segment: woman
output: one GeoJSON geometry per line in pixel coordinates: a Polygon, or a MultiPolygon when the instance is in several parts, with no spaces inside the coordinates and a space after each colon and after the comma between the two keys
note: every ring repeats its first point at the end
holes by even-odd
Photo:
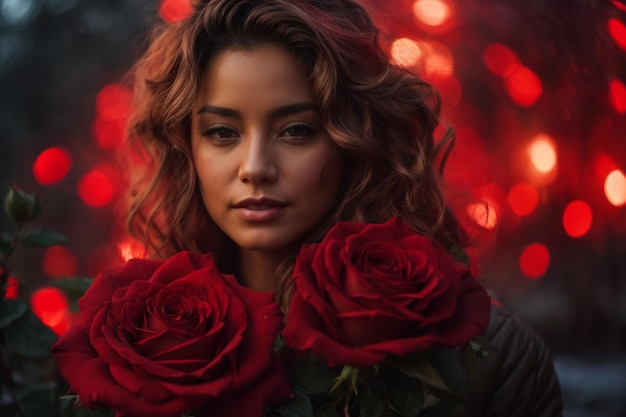
{"type": "MultiPolygon", "coordinates": [[[[146,54],[139,60],[133,72],[134,109],[130,119],[129,136],[134,149],[128,200],[128,229],[148,247],[154,257],[164,258],[181,251],[212,253],[221,272],[235,275],[243,286],[261,292],[273,291],[284,312],[288,311],[294,285],[291,279],[295,260],[302,244],[320,242],[334,224],[343,221],[379,224],[398,216],[414,231],[437,240],[451,253],[463,246],[463,233],[446,207],[440,191],[436,165],[451,144],[448,137],[435,146],[432,133],[438,124],[439,97],[432,87],[417,76],[393,64],[377,44],[377,31],[364,9],[351,0],[215,0],[197,3],[195,13],[187,20],[158,28],[146,54]]],[[[560,392],[549,354],[542,341],[526,326],[494,306],[487,337],[497,351],[478,361],[477,374],[470,387],[467,416],[558,416],[561,411],[560,392]]]]}

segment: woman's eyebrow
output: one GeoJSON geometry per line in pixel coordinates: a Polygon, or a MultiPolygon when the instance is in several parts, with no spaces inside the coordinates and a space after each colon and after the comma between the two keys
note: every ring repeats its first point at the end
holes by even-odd
{"type": "Polygon", "coordinates": [[[296,103],[283,106],[271,110],[269,114],[270,118],[274,118],[281,117],[310,110],[317,111],[317,108],[314,103],[310,102],[303,102],[301,103],[296,103]]]}
{"type": "MultiPolygon", "coordinates": [[[[310,110],[317,111],[317,108],[313,102],[301,102],[278,107],[270,111],[268,116],[271,118],[275,118],[310,110]]],[[[210,113],[236,119],[241,119],[242,115],[240,111],[234,109],[211,105],[205,105],[198,110],[197,114],[210,113]]]]}
{"type": "Polygon", "coordinates": [[[240,119],[242,118],[241,114],[238,110],[222,107],[210,105],[205,105],[198,110],[197,114],[210,113],[232,118],[240,119]]]}

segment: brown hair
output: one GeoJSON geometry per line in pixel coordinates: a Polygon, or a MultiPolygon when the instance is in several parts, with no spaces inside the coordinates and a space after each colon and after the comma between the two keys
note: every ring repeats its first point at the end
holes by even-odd
{"type": "MultiPolygon", "coordinates": [[[[439,115],[439,96],[432,86],[415,75],[393,64],[378,44],[378,33],[365,10],[352,0],[210,0],[198,5],[194,14],[184,21],[156,28],[151,45],[132,71],[135,100],[129,126],[129,137],[135,159],[130,165],[131,173],[128,198],[127,225],[130,233],[147,245],[156,256],[166,256],[180,250],[213,251],[219,259],[220,254],[233,250],[232,244],[212,222],[202,203],[194,169],[190,141],[190,118],[203,70],[214,54],[229,47],[252,48],[271,43],[281,45],[291,52],[304,67],[309,75],[312,96],[319,109],[319,116],[329,135],[342,150],[343,176],[336,205],[329,215],[308,235],[307,242],[318,242],[333,224],[339,220],[379,223],[399,214],[417,232],[434,237],[449,248],[458,242],[460,229],[445,207],[433,165],[446,140],[435,146],[433,136],[439,115]]],[[[277,279],[276,290],[278,299],[286,305],[290,291],[290,271],[293,261],[287,261],[277,279]]]]}

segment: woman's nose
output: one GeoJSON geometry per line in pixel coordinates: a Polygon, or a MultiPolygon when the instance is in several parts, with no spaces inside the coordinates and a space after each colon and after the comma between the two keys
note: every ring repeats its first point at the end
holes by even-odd
{"type": "Polygon", "coordinates": [[[262,135],[251,135],[251,137],[244,141],[242,148],[241,163],[239,169],[239,178],[242,182],[254,184],[268,183],[272,183],[276,181],[278,172],[276,164],[276,152],[272,141],[262,135]]]}

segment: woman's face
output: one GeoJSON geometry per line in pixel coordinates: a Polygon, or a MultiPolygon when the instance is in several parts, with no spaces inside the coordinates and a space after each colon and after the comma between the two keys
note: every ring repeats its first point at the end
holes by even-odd
{"type": "Polygon", "coordinates": [[[202,77],[200,92],[193,111],[191,138],[194,162],[205,207],[215,223],[243,250],[268,251],[276,254],[291,253],[297,250],[303,238],[329,210],[336,198],[340,175],[340,158],[338,148],[328,135],[321,123],[310,93],[306,74],[293,57],[282,47],[271,45],[248,50],[227,49],[216,56],[209,64],[202,77]]]}

